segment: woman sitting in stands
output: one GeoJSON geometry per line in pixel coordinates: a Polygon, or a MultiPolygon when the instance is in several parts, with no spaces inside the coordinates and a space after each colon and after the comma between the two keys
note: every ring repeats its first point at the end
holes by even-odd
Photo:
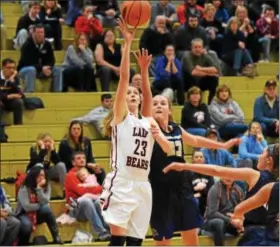
{"type": "Polygon", "coordinates": [[[37,165],[30,169],[27,175],[23,184],[18,193],[18,199],[16,211],[16,214],[21,223],[20,231],[19,236],[19,245],[25,246],[28,245],[29,241],[32,231],[36,230],[37,225],[45,222],[47,224],[53,239],[53,244],[62,244],[62,241],[59,235],[58,229],[55,217],[49,205],[50,200],[51,190],[48,179],[44,170],[43,166],[37,165]]]}
{"type": "Polygon", "coordinates": [[[65,163],[67,171],[72,170],[72,164],[71,157],[74,152],[84,152],[86,157],[86,166],[90,172],[96,175],[99,184],[103,184],[103,181],[106,175],[104,169],[99,167],[96,163],[92,151],[92,147],[90,139],[84,136],[83,131],[83,125],[79,121],[73,120],[70,125],[68,133],[65,139],[60,142],[59,151],[58,153],[61,161],[65,163]]]}
{"type": "Polygon", "coordinates": [[[30,147],[30,161],[27,167],[27,172],[33,167],[37,164],[40,163],[44,165],[44,170],[48,172],[48,177],[50,180],[59,181],[63,188],[66,174],[66,168],[64,163],[60,161],[60,159],[55,149],[54,142],[50,134],[46,133],[40,133],[37,138],[37,140],[36,144],[30,147]],[[53,166],[50,165],[53,164],[53,166]]]}
{"type": "Polygon", "coordinates": [[[64,68],[63,72],[64,92],[68,91],[68,87],[70,86],[79,91],[96,91],[96,85],[94,73],[93,62],[93,55],[92,51],[88,46],[87,36],[84,34],[78,34],[75,38],[74,43],[68,47],[64,58],[63,67],[64,68]]]}
{"type": "MultiPolygon", "coordinates": [[[[117,43],[115,36],[114,31],[109,29],[104,32],[104,37],[101,43],[96,46],[95,54],[97,74],[100,78],[101,86],[102,91],[110,91],[110,83],[114,80],[118,80],[120,75],[120,68],[122,53],[122,48],[121,44],[117,43]]],[[[134,70],[130,69],[130,78],[135,74],[134,70]]]]}
{"type": "Polygon", "coordinates": [[[62,42],[62,29],[61,24],[65,22],[62,16],[61,6],[59,5],[57,0],[44,0],[39,13],[40,19],[43,23],[46,29],[48,39],[49,38],[53,38],[54,40],[54,46],[55,50],[61,50],[63,49],[62,42]]]}

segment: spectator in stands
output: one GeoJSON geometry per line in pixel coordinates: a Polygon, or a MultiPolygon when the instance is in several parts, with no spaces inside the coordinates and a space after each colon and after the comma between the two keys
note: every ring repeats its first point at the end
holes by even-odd
{"type": "Polygon", "coordinates": [[[191,52],[186,54],[183,58],[182,63],[182,70],[184,83],[185,87],[185,91],[187,91],[193,86],[197,86],[203,91],[209,91],[208,104],[210,104],[212,100],[215,95],[216,89],[218,85],[219,79],[218,77],[220,72],[213,60],[209,55],[204,53],[203,40],[198,38],[193,40],[192,41],[192,48],[191,52]]]}
{"type": "MultiPolygon", "coordinates": [[[[228,166],[235,167],[236,162],[235,161],[231,153],[225,149],[216,149],[218,150],[203,148],[201,150],[203,153],[207,164],[213,164],[221,166],[228,166]]],[[[219,135],[217,129],[213,126],[211,126],[206,132],[205,137],[206,137],[214,141],[216,141],[219,139],[219,135]]]]}
{"type": "Polygon", "coordinates": [[[234,180],[226,179],[222,179],[215,183],[210,189],[208,193],[207,204],[205,215],[205,226],[206,230],[212,233],[215,246],[224,246],[225,234],[228,233],[233,235],[238,236],[240,230],[238,221],[231,218],[230,216],[233,212],[235,206],[244,200],[245,196],[243,190],[238,185],[234,183],[234,180]]]}
{"type": "Polygon", "coordinates": [[[258,122],[262,125],[262,129],[265,136],[274,137],[278,137],[279,135],[279,97],[277,94],[277,82],[274,80],[269,80],[265,83],[264,94],[256,99],[254,105],[254,116],[253,120],[258,122]]]}
{"type": "MultiPolygon", "coordinates": [[[[120,73],[120,67],[122,52],[122,48],[121,44],[117,43],[115,37],[113,30],[109,29],[104,32],[103,41],[97,45],[95,53],[96,64],[97,76],[100,77],[101,87],[102,91],[110,91],[110,83],[114,80],[118,80],[120,73]]],[[[130,75],[131,77],[135,74],[134,70],[130,69],[130,75]]]]}
{"type": "Polygon", "coordinates": [[[209,109],[212,121],[216,128],[218,128],[219,134],[222,139],[226,140],[243,135],[247,131],[248,127],[244,122],[244,114],[237,102],[232,99],[232,94],[231,90],[228,86],[224,84],[225,85],[220,85],[217,89],[215,99],[211,103],[209,109]]]}
{"type": "Polygon", "coordinates": [[[157,16],[155,19],[154,24],[149,27],[145,29],[140,39],[140,43],[139,46],[141,50],[143,48],[148,50],[149,54],[153,56],[151,64],[149,69],[150,75],[150,76],[155,77],[156,69],[155,70],[156,65],[156,61],[159,56],[162,56],[167,45],[173,44],[173,37],[172,35],[166,27],[166,17],[164,16],[157,16]]]}
{"type": "Polygon", "coordinates": [[[173,45],[167,45],[164,52],[164,55],[158,58],[156,62],[156,67],[155,80],[152,86],[163,95],[165,95],[172,103],[174,96],[174,92],[176,89],[177,101],[179,105],[183,105],[185,100],[184,97],[184,86],[182,78],[182,70],[181,72],[182,66],[181,62],[175,55],[175,50],[173,45]]]}
{"type": "Polygon", "coordinates": [[[238,6],[235,12],[235,16],[237,17],[239,29],[244,35],[245,39],[245,43],[248,50],[249,51],[254,62],[258,62],[260,58],[260,46],[258,42],[258,39],[255,26],[253,22],[249,19],[248,15],[248,11],[246,7],[242,6],[238,6]]]}
{"type": "Polygon", "coordinates": [[[35,26],[32,36],[28,39],[24,45],[21,50],[21,54],[18,66],[19,73],[20,77],[24,79],[25,86],[24,88],[24,92],[35,92],[35,86],[36,78],[53,78],[52,85],[54,92],[61,92],[63,84],[62,81],[62,70],[55,66],[55,58],[53,49],[51,43],[45,39],[45,31],[43,26],[39,24],[40,25],[35,26]]]}
{"type": "Polygon", "coordinates": [[[177,13],[178,19],[181,25],[184,25],[189,17],[190,15],[195,16],[199,17],[197,18],[199,19],[203,18],[204,12],[203,7],[202,7],[197,4],[197,0],[184,0],[184,3],[177,8],[177,13]]]}
{"type": "MultiPolygon", "coordinates": [[[[191,181],[193,188],[194,197],[197,199],[199,206],[200,215],[203,216],[205,212],[206,208],[207,198],[208,192],[214,183],[214,178],[211,176],[209,176],[198,173],[193,172],[191,178],[192,176],[192,181],[191,181]]],[[[203,153],[199,150],[194,150],[193,154],[192,155],[192,164],[205,164],[205,161],[203,153]]]]}
{"type": "Polygon", "coordinates": [[[13,115],[14,125],[23,125],[23,114],[24,108],[23,95],[19,83],[19,79],[17,76],[16,66],[15,61],[12,60],[8,58],[2,61],[2,67],[0,81],[0,122],[2,117],[3,111],[12,111],[13,115]]]}
{"type": "Polygon", "coordinates": [[[223,26],[226,26],[227,21],[228,23],[229,15],[228,11],[224,6],[224,0],[210,0],[212,1],[208,1],[213,4],[216,9],[215,18],[217,21],[221,22],[223,26]]]}
{"type": "Polygon", "coordinates": [[[1,204],[0,213],[0,224],[1,228],[0,235],[0,245],[3,246],[13,246],[14,242],[17,240],[20,227],[20,222],[14,215],[13,210],[8,199],[4,189],[0,184],[0,206],[1,204]]]}
{"type": "Polygon", "coordinates": [[[215,14],[216,10],[213,4],[206,4],[204,9],[205,15],[200,24],[206,31],[208,36],[209,44],[209,48],[215,51],[220,57],[221,53],[222,39],[223,39],[224,29],[221,22],[215,19],[215,14]]]}
{"type": "Polygon", "coordinates": [[[102,40],[103,28],[101,22],[95,17],[93,15],[94,8],[91,6],[84,6],[83,8],[82,15],[78,17],[75,23],[75,32],[78,34],[85,34],[87,37],[89,41],[89,46],[92,50],[93,52],[95,49],[97,44],[102,40]]]}
{"type": "Polygon", "coordinates": [[[0,43],[1,41],[0,45],[0,49],[2,50],[6,50],[7,48],[7,32],[6,28],[4,24],[4,19],[1,11],[0,13],[0,25],[1,31],[0,35],[1,35],[0,43]]]}
{"type": "Polygon", "coordinates": [[[68,3],[68,10],[66,14],[65,22],[68,26],[73,27],[75,26],[75,22],[80,15],[82,15],[82,9],[84,5],[84,0],[69,0],[68,3]]]}
{"type": "Polygon", "coordinates": [[[252,58],[248,50],[246,49],[245,40],[244,34],[238,28],[238,19],[235,17],[231,17],[228,22],[227,28],[225,34],[224,34],[222,54],[222,60],[227,64],[233,67],[233,71],[234,70],[236,75],[241,75],[242,70],[244,71],[245,67],[250,68],[253,70],[254,67],[252,58]]]}
{"type": "Polygon", "coordinates": [[[139,89],[140,91],[141,89],[142,78],[141,74],[136,73],[136,75],[135,73],[131,79],[131,85],[134,87],[139,89]]]}
{"type": "Polygon", "coordinates": [[[264,137],[262,131],[261,125],[257,122],[252,122],[249,126],[248,132],[242,137],[242,140],[239,146],[239,152],[238,150],[239,159],[238,163],[240,164],[240,161],[245,160],[247,165],[245,166],[257,169],[257,164],[259,157],[264,151],[267,147],[267,142],[264,137]]]}
{"type": "Polygon", "coordinates": [[[58,153],[61,160],[66,166],[67,172],[72,168],[72,164],[71,157],[74,152],[84,152],[86,157],[86,166],[90,172],[96,174],[99,184],[103,184],[104,179],[105,177],[105,173],[104,169],[99,167],[96,163],[92,151],[92,147],[90,139],[84,136],[83,131],[83,125],[78,121],[72,121],[69,127],[68,133],[65,139],[60,142],[59,149],[58,153]]]}
{"type": "Polygon", "coordinates": [[[72,154],[72,166],[71,170],[67,173],[66,178],[65,184],[66,196],[66,201],[69,206],[69,215],[75,218],[79,221],[89,221],[92,227],[93,231],[99,236],[100,240],[109,240],[111,236],[106,228],[106,225],[101,214],[100,206],[100,202],[96,201],[89,197],[84,195],[91,194],[100,194],[102,191],[102,186],[98,186],[86,188],[81,186],[77,186],[81,183],[77,176],[77,172],[81,169],[86,167],[86,158],[84,154],[80,152],[77,152],[72,154]]]}
{"type": "Polygon", "coordinates": [[[279,50],[279,21],[275,16],[275,11],[270,7],[268,7],[264,9],[263,15],[256,23],[257,30],[260,36],[258,41],[262,46],[263,58],[266,63],[270,60],[270,51],[273,50],[279,50]]]}
{"type": "Polygon", "coordinates": [[[54,49],[57,50],[61,50],[63,49],[62,42],[62,31],[61,24],[65,23],[64,22],[64,18],[63,20],[61,6],[59,5],[57,0],[44,0],[39,14],[40,18],[40,19],[44,25],[46,30],[46,37],[49,38],[54,39],[54,49]]]}
{"type": "Polygon", "coordinates": [[[197,87],[192,87],[188,90],[187,95],[187,101],[184,106],[182,110],[181,119],[181,126],[188,132],[194,135],[205,136],[206,132],[206,130],[210,127],[211,123],[210,115],[206,104],[202,103],[202,94],[201,90],[197,87]]]}
{"type": "Polygon", "coordinates": [[[16,31],[16,36],[14,39],[14,48],[16,49],[20,49],[24,44],[30,36],[30,34],[33,30],[34,26],[40,23],[41,22],[39,17],[40,7],[40,3],[37,1],[31,1],[33,2],[29,2],[29,9],[28,13],[24,14],[18,21],[16,31]]]}
{"type": "Polygon", "coordinates": [[[86,115],[85,116],[76,118],[71,121],[78,121],[84,124],[92,124],[100,135],[102,137],[104,137],[103,124],[103,119],[106,117],[113,105],[113,101],[112,96],[111,94],[102,94],[101,97],[101,106],[95,108],[86,115]]]}
{"type": "MultiPolygon", "coordinates": [[[[30,0],[20,0],[22,6],[23,12],[24,14],[28,13],[29,9],[30,0]]],[[[33,0],[33,2],[38,2],[40,5],[40,0],[33,0]]]]}
{"type": "Polygon", "coordinates": [[[166,20],[166,24],[167,28],[171,31],[174,23],[177,22],[177,15],[175,6],[170,2],[167,0],[158,0],[157,2],[152,5],[150,24],[151,25],[153,25],[157,16],[165,16],[166,20]]]}
{"type": "Polygon", "coordinates": [[[68,91],[68,87],[70,86],[74,88],[79,91],[96,91],[96,85],[94,73],[93,62],[93,55],[92,50],[88,47],[88,43],[87,38],[84,34],[77,34],[74,40],[73,44],[68,47],[64,58],[63,67],[63,83],[64,91],[68,91]]]}
{"type": "Polygon", "coordinates": [[[120,12],[119,5],[117,0],[90,0],[91,3],[96,7],[95,11],[95,15],[100,21],[102,25],[102,26],[107,27],[114,28],[117,24],[117,19],[120,15],[120,12]]]}
{"type": "Polygon", "coordinates": [[[17,204],[16,213],[21,223],[20,232],[19,245],[26,246],[29,244],[29,241],[32,231],[36,230],[38,224],[45,223],[47,224],[52,236],[54,244],[62,244],[62,241],[59,235],[58,226],[57,226],[55,217],[49,205],[50,201],[51,189],[47,176],[42,165],[38,165],[29,170],[21,188],[19,189],[18,196],[18,200],[17,204]]]}
{"type": "Polygon", "coordinates": [[[29,163],[27,167],[27,172],[33,167],[37,164],[39,163],[43,165],[45,170],[48,174],[48,178],[51,180],[59,181],[62,186],[63,189],[65,180],[66,172],[66,168],[64,163],[60,161],[60,159],[55,149],[55,145],[54,141],[49,133],[40,133],[37,138],[36,144],[31,146],[29,154],[30,154],[30,159],[29,163]],[[53,164],[52,166],[50,165],[53,164]]]}

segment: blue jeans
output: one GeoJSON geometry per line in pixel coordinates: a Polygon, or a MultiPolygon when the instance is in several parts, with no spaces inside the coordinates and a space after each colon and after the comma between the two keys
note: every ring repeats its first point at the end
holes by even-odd
{"type": "Polygon", "coordinates": [[[234,51],[234,58],[233,69],[238,72],[243,66],[242,65],[254,64],[251,56],[248,50],[246,49],[241,49],[239,48],[234,51]]]}
{"type": "Polygon", "coordinates": [[[220,137],[225,140],[229,140],[229,139],[237,137],[244,134],[244,132],[246,132],[248,128],[248,126],[246,124],[242,123],[229,123],[224,126],[220,127],[219,130],[220,137]]]}
{"type": "Polygon", "coordinates": [[[270,58],[270,51],[271,43],[271,39],[267,37],[261,37],[263,38],[259,38],[258,41],[260,43],[261,43],[263,50],[264,58],[265,60],[269,60],[270,58]]]}
{"type": "Polygon", "coordinates": [[[187,131],[187,132],[193,135],[196,135],[204,137],[206,133],[206,129],[200,128],[189,128],[185,130],[187,131]]]}
{"type": "MultiPolygon", "coordinates": [[[[49,206],[50,205],[44,204],[46,205],[41,205],[37,212],[37,224],[40,224],[45,222],[48,226],[54,240],[58,236],[58,231],[55,217],[49,206]]],[[[19,238],[19,245],[23,245],[24,246],[28,245],[29,241],[32,231],[32,223],[30,219],[27,214],[23,213],[25,214],[21,214],[18,218],[21,222],[19,238]]]]}
{"type": "MultiPolygon", "coordinates": [[[[32,66],[26,66],[28,67],[23,67],[19,72],[19,76],[24,79],[25,86],[24,87],[24,92],[34,92],[35,90],[35,84],[37,76],[38,76],[36,68],[32,66]]],[[[54,92],[61,92],[62,90],[63,85],[62,74],[62,69],[55,66],[52,69],[52,87],[54,92]]]]}
{"type": "Polygon", "coordinates": [[[101,23],[103,27],[109,27],[113,28],[117,26],[117,18],[113,17],[114,18],[110,17],[109,17],[97,14],[96,17],[97,18],[98,18],[101,23]]]}
{"type": "Polygon", "coordinates": [[[274,123],[272,124],[261,123],[262,129],[265,136],[272,137],[278,137],[279,135],[279,133],[276,133],[275,130],[275,125],[274,123]]]}
{"type": "Polygon", "coordinates": [[[106,226],[107,227],[106,223],[105,223],[101,214],[101,210],[100,205],[98,201],[94,201],[92,198],[86,197],[80,197],[77,201],[77,206],[69,213],[70,215],[71,216],[75,218],[79,221],[90,221],[93,231],[99,236],[107,232],[106,226]]]}

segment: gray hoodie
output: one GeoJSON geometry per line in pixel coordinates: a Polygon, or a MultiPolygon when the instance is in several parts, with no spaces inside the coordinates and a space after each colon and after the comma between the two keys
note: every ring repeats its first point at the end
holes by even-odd
{"type": "Polygon", "coordinates": [[[209,107],[209,110],[212,122],[216,127],[217,128],[219,128],[225,125],[233,122],[240,123],[244,123],[244,114],[237,102],[230,99],[226,102],[222,102],[217,99],[214,99],[211,103],[209,107]],[[227,112],[230,111],[230,113],[227,112]]]}
{"type": "Polygon", "coordinates": [[[86,65],[90,67],[93,67],[93,54],[90,48],[84,48],[86,49],[79,51],[81,52],[77,52],[73,45],[70,45],[67,49],[62,66],[64,67],[71,66],[78,66],[82,68],[82,67],[86,65]]]}
{"type": "Polygon", "coordinates": [[[18,201],[16,211],[16,215],[17,215],[23,212],[31,212],[39,210],[40,206],[45,204],[49,204],[50,200],[51,193],[51,189],[50,184],[49,184],[45,192],[41,187],[40,189],[36,189],[37,199],[38,197],[38,203],[30,203],[29,195],[29,191],[27,187],[25,186],[20,188],[19,192],[18,193],[18,201]]]}

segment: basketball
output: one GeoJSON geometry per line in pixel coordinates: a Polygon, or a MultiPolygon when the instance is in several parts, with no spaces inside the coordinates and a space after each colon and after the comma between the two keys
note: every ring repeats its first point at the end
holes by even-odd
{"type": "Polygon", "coordinates": [[[141,26],[149,22],[151,15],[151,7],[148,1],[146,0],[143,1],[139,0],[135,0],[133,1],[124,1],[121,8],[121,13],[123,18],[128,25],[136,27],[141,26]]]}

